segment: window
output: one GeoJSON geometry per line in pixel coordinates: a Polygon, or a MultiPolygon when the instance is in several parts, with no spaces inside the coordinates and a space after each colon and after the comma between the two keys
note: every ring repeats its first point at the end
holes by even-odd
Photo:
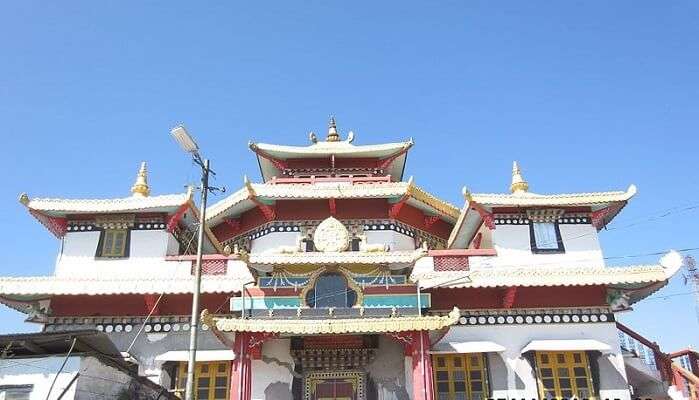
{"type": "Polygon", "coordinates": [[[595,399],[588,358],[586,352],[536,352],[537,375],[540,394],[543,399],[562,398],[570,399],[574,396],[581,399],[595,399]]]}
{"type": "Polygon", "coordinates": [[[0,400],[29,400],[33,389],[33,385],[0,385],[0,400]]]}
{"type": "Polygon", "coordinates": [[[346,279],[341,273],[326,273],[321,275],[316,279],[314,287],[309,290],[306,294],[306,302],[309,307],[316,308],[330,307],[341,308],[351,307],[356,303],[357,293],[349,287],[346,279]]]}
{"type": "Polygon", "coordinates": [[[532,222],[530,225],[530,240],[532,252],[537,253],[560,253],[565,251],[558,224],[551,222],[532,222]]]}
{"type": "MultiPolygon", "coordinates": [[[[227,400],[229,395],[230,361],[218,361],[220,362],[197,363],[195,371],[195,399],[200,400],[227,400]]],[[[179,397],[184,398],[184,393],[186,388],[187,366],[187,362],[180,362],[178,367],[175,391],[179,397]]]]}
{"type": "Polygon", "coordinates": [[[105,229],[101,233],[97,256],[100,257],[128,257],[129,237],[129,231],[125,229],[105,229]]]}
{"type": "Polygon", "coordinates": [[[482,353],[475,353],[471,354],[433,355],[434,388],[435,387],[436,400],[484,400],[489,397],[489,393],[487,377],[487,370],[485,358],[482,353]]]}

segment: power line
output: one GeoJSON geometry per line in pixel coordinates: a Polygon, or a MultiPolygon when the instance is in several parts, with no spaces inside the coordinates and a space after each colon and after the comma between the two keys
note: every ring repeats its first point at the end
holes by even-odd
{"type": "Polygon", "coordinates": [[[645,299],[643,300],[645,301],[660,300],[665,300],[669,298],[681,296],[692,295],[698,293],[697,291],[691,291],[689,292],[676,293],[665,295],[658,295],[649,297],[645,299]]]}

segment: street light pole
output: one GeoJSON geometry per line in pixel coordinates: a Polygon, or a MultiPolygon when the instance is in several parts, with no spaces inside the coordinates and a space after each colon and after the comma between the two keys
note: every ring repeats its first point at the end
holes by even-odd
{"type": "Polygon", "coordinates": [[[201,279],[203,252],[203,246],[205,231],[206,217],[207,197],[209,190],[218,190],[225,191],[225,188],[217,188],[209,187],[209,173],[216,175],[210,168],[210,160],[202,158],[199,152],[199,148],[195,141],[183,126],[179,125],[174,128],[170,131],[172,136],[178,143],[183,150],[191,155],[194,161],[202,170],[201,184],[200,188],[201,192],[200,210],[198,231],[197,254],[194,275],[194,285],[192,300],[192,309],[190,327],[190,338],[185,397],[186,400],[194,400],[196,360],[196,356],[200,314],[199,307],[200,301],[201,279]]]}
{"type": "Polygon", "coordinates": [[[201,189],[200,216],[200,220],[198,232],[197,253],[194,275],[195,285],[192,300],[192,307],[190,329],[189,355],[186,384],[185,400],[195,400],[194,392],[195,384],[196,357],[198,333],[199,321],[199,310],[201,282],[201,276],[203,252],[203,243],[204,239],[208,188],[209,169],[210,163],[208,159],[202,161],[195,156],[195,159],[202,168],[201,189]]]}

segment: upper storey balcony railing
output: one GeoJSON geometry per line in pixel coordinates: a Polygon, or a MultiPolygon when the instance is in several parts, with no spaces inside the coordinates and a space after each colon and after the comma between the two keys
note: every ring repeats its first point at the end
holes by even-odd
{"type": "Polygon", "coordinates": [[[433,257],[434,269],[436,271],[465,271],[470,269],[471,259],[473,257],[483,257],[496,256],[496,249],[455,249],[453,250],[431,250],[428,252],[428,256],[433,257]]]}
{"type": "Polygon", "coordinates": [[[271,184],[307,184],[324,183],[345,182],[350,184],[365,183],[378,183],[391,182],[391,176],[388,175],[384,176],[338,176],[332,177],[322,176],[300,177],[281,178],[277,177],[273,177],[269,182],[271,184]]]}
{"type": "MultiPolygon", "coordinates": [[[[681,396],[686,399],[699,400],[699,378],[689,371],[674,363],[668,354],[662,352],[658,344],[647,339],[631,329],[622,324],[617,322],[619,341],[621,348],[644,363],[651,372],[656,375],[659,380],[663,382],[669,387],[674,386],[675,390],[681,392],[681,396]]],[[[636,397],[647,397],[648,393],[635,393],[636,397]]]]}

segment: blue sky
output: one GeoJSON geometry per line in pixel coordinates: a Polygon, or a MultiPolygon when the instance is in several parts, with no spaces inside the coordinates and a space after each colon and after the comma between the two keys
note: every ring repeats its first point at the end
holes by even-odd
{"type": "MultiPolygon", "coordinates": [[[[237,189],[245,173],[259,180],[256,161],[246,146],[248,140],[304,145],[309,130],[323,133],[329,113],[336,114],[341,131],[355,130],[358,144],[415,138],[405,174],[414,175],[417,184],[460,206],[462,185],[476,192],[507,191],[512,159],[519,159],[532,191],[543,193],[624,189],[635,182],[640,192],[601,238],[606,256],[636,255],[676,248],[699,247],[696,226],[699,211],[677,209],[699,203],[696,156],[699,115],[699,4],[691,1],[480,2],[251,2],[247,4],[174,2],[45,2],[25,1],[0,4],[0,115],[4,177],[0,190],[1,275],[50,275],[59,243],[22,209],[16,198],[22,191],[40,197],[111,197],[127,195],[140,161],[148,160],[153,193],[174,193],[196,178],[196,171],[168,136],[169,127],[184,121],[218,171],[218,183],[237,189]]],[[[677,279],[621,320],[660,343],[667,352],[690,344],[699,349],[698,327],[691,290],[677,279]]],[[[27,331],[22,315],[3,307],[1,332],[27,331]]],[[[656,256],[612,260],[621,264],[655,262],[656,256]]]]}

